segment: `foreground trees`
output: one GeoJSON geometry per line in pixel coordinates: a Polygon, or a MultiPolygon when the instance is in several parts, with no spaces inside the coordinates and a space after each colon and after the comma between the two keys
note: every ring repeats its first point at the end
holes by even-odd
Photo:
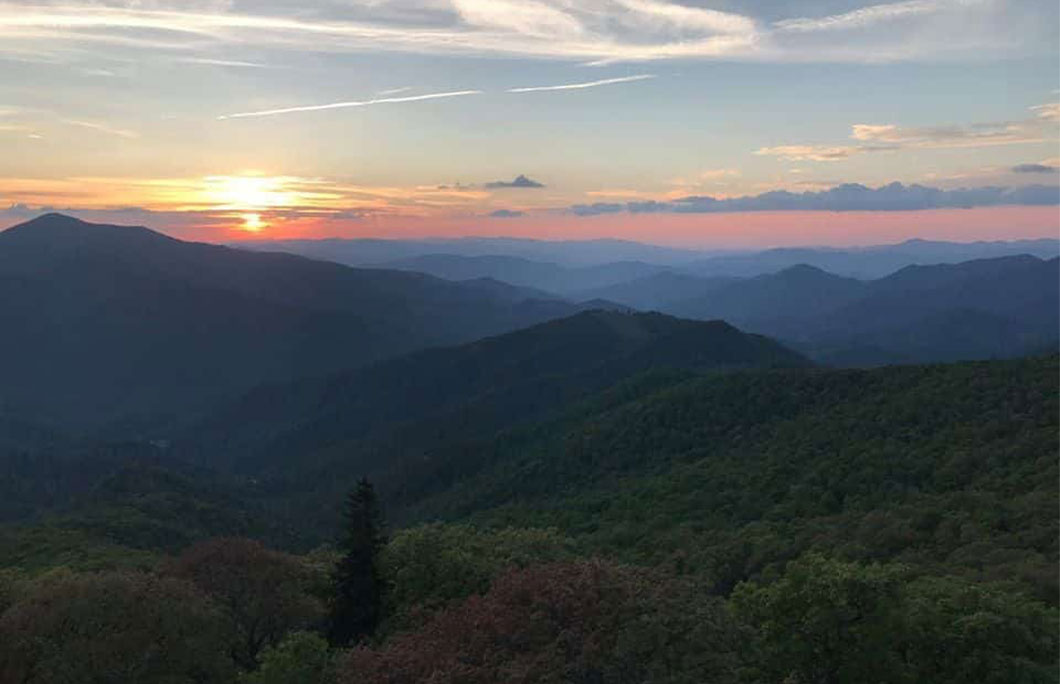
{"type": "Polygon", "coordinates": [[[382,620],[385,585],[380,566],[380,555],[386,543],[385,527],[381,508],[373,486],[366,478],[362,479],[348,497],[344,514],[344,535],[341,545],[342,557],[334,573],[334,591],[328,624],[328,639],[333,646],[346,646],[372,634],[382,620]]]}
{"type": "Polygon", "coordinates": [[[291,631],[313,626],[323,617],[324,609],[321,601],[310,593],[313,580],[311,568],[297,556],[271,550],[256,541],[240,538],[220,538],[199,543],[188,549],[165,569],[168,573],[191,582],[212,599],[225,612],[238,636],[232,650],[233,657],[244,668],[255,669],[262,649],[276,645],[291,631]]]}
{"type": "Polygon", "coordinates": [[[218,539],[197,545],[153,572],[76,573],[59,569],[34,579],[12,571],[0,575],[0,681],[4,684],[194,684],[564,684],[964,684],[1043,684],[1057,681],[1058,643],[1057,611],[1010,585],[923,574],[901,564],[859,563],[810,554],[787,564],[772,580],[740,584],[728,598],[713,594],[707,576],[579,558],[566,540],[552,532],[536,530],[477,531],[474,527],[433,525],[400,533],[389,545],[373,577],[390,588],[389,610],[398,616],[348,650],[329,646],[320,603],[306,587],[322,581],[305,568],[321,566],[244,539],[218,539]]]}
{"type": "Polygon", "coordinates": [[[75,574],[61,571],[36,582],[0,619],[0,681],[15,684],[116,684],[120,683],[229,684],[235,678],[235,669],[227,651],[234,638],[224,614],[191,584],[178,579],[142,573],[75,574]]]}
{"type": "Polygon", "coordinates": [[[811,555],[789,564],[782,578],[769,585],[744,584],[737,588],[731,603],[755,636],[748,660],[754,681],[841,684],[856,682],[958,684],[962,682],[1044,684],[1057,681],[1058,638],[1057,613],[1025,595],[998,584],[979,584],[952,577],[911,578],[906,568],[894,565],[862,565],[811,555]]]}
{"type": "Polygon", "coordinates": [[[501,682],[647,682],[681,684],[736,681],[739,629],[730,619],[721,601],[696,590],[693,584],[603,562],[547,564],[510,572],[497,579],[485,595],[472,597],[432,616],[421,628],[390,638],[380,648],[358,647],[339,665],[339,684],[412,684],[428,681],[437,684],[495,684],[501,682]]]}

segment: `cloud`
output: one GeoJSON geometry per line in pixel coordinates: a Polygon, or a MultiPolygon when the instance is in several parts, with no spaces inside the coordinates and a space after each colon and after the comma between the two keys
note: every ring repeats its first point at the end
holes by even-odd
{"type": "Polygon", "coordinates": [[[971,126],[903,127],[895,125],[882,125],[854,124],[852,138],[863,142],[890,144],[908,147],[941,148],[980,147],[985,146],[1037,142],[1041,142],[1043,131],[1031,129],[1026,122],[975,123],[971,126]]]}
{"type": "Polygon", "coordinates": [[[1060,103],[1049,103],[1031,107],[1031,110],[1035,112],[1037,118],[1045,121],[1056,122],[1060,121],[1060,103]]]}
{"type": "Polygon", "coordinates": [[[484,184],[484,187],[488,189],[535,189],[544,188],[545,185],[524,175],[520,175],[511,181],[495,181],[484,184]]]}
{"type": "Polygon", "coordinates": [[[600,86],[638,81],[652,79],[656,78],[655,75],[646,74],[625,77],[621,77],[585,82],[570,84],[547,86],[523,87],[510,89],[506,92],[513,93],[520,93],[569,90],[593,88],[600,86]]]}
{"type": "Polygon", "coordinates": [[[133,205],[150,211],[175,214],[232,215],[248,212],[271,216],[329,218],[355,213],[359,216],[430,216],[454,212],[473,213],[490,195],[482,189],[475,191],[445,189],[434,186],[399,187],[358,185],[340,180],[289,176],[266,176],[246,175],[178,178],[76,177],[59,179],[6,177],[0,185],[0,203],[34,206],[57,206],[86,211],[110,211],[133,205]]]}
{"type": "MultiPolygon", "coordinates": [[[[775,156],[788,161],[816,161],[821,162],[840,161],[869,150],[863,147],[847,146],[786,145],[767,147],[760,148],[753,153],[762,156],[775,156]]],[[[882,149],[892,150],[897,148],[892,147],[882,149]]],[[[881,150],[877,145],[873,150],[881,150]]]]}
{"type": "Polygon", "coordinates": [[[904,211],[949,208],[965,208],[1012,205],[1035,206],[1060,206],[1060,187],[1037,185],[1009,188],[992,186],[946,190],[914,184],[892,183],[875,189],[859,184],[847,183],[825,190],[804,192],[772,191],[757,195],[731,198],[716,198],[708,196],[691,196],[669,201],[644,201],[617,203],[579,204],[569,208],[570,213],[581,216],[588,216],[626,212],[637,214],[650,213],[723,213],[769,211],[904,211]]]}
{"type": "Polygon", "coordinates": [[[96,122],[79,120],[63,119],[62,122],[70,125],[84,128],[124,138],[131,139],[138,138],[139,134],[133,131],[117,128],[104,124],[96,122]]]}
{"type": "Polygon", "coordinates": [[[522,211],[503,209],[490,212],[489,216],[495,218],[516,218],[525,216],[525,212],[522,211]]]}
{"type": "Polygon", "coordinates": [[[351,101],[317,105],[299,106],[268,110],[230,114],[218,116],[219,120],[256,117],[262,117],[296,113],[336,109],[363,107],[381,104],[402,103],[476,95],[481,94],[482,91],[474,90],[457,91],[427,94],[404,97],[387,97],[358,101],[351,101]]]}
{"type": "Polygon", "coordinates": [[[987,0],[918,0],[874,5],[823,17],[793,17],[770,23],[749,14],[708,9],[672,0],[383,0],[295,2],[270,0],[255,2],[163,0],[26,0],[0,4],[0,53],[23,54],[29,46],[41,54],[73,59],[84,44],[98,50],[182,50],[230,55],[230,47],[317,52],[397,51],[406,53],[500,55],[606,62],[676,59],[875,62],[898,59],[925,59],[940,55],[979,58],[987,54],[1052,54],[1056,13],[1044,3],[1004,3],[987,0]]]}
{"type": "Polygon", "coordinates": [[[1040,163],[1026,163],[1014,166],[1010,169],[1013,173],[1022,174],[1040,174],[1053,173],[1057,172],[1060,168],[1040,163]]]}
{"type": "Polygon", "coordinates": [[[232,60],[208,58],[181,58],[175,61],[182,63],[215,66],[242,68],[263,69],[276,68],[272,66],[264,63],[239,60],[232,60]]]}
{"type": "Polygon", "coordinates": [[[599,202],[590,204],[579,204],[573,205],[570,209],[571,213],[580,216],[590,216],[606,214],[620,213],[633,203],[626,204],[616,203],[607,203],[599,202]]]}
{"type": "Polygon", "coordinates": [[[1060,120],[1060,104],[1051,103],[1030,108],[1035,116],[1020,121],[975,123],[967,125],[950,125],[923,127],[905,127],[893,124],[852,124],[850,138],[858,144],[836,145],[786,145],[763,147],[755,151],[756,155],[774,156],[787,161],[807,161],[828,162],[841,161],[856,155],[905,149],[936,149],[985,147],[1003,145],[1037,143],[1056,139],[1057,133],[1055,122],[1060,120]]]}
{"type": "Polygon", "coordinates": [[[798,18],[782,20],[774,23],[775,28],[780,32],[805,33],[823,31],[836,31],[866,28],[878,23],[885,22],[931,14],[960,5],[972,5],[972,2],[952,2],[932,0],[908,0],[903,2],[874,5],[844,13],[816,18],[798,18]]]}

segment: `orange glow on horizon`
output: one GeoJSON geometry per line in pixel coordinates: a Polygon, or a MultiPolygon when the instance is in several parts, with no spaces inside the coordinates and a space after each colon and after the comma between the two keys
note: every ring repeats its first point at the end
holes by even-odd
{"type": "Polygon", "coordinates": [[[1060,237],[1060,211],[1055,207],[1004,207],[883,212],[830,212],[808,211],[690,214],[614,215],[583,217],[557,213],[544,213],[516,219],[492,219],[481,217],[433,217],[370,216],[360,220],[343,220],[305,217],[270,226],[268,239],[371,238],[396,239],[418,239],[436,237],[494,236],[552,240],[587,240],[612,238],[679,247],[732,249],[822,245],[851,246],[895,243],[914,238],[962,242],[1060,237]]]}

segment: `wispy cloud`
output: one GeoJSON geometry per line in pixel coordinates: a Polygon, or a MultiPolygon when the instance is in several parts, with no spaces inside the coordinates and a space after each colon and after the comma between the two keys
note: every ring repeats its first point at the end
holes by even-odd
{"type": "Polygon", "coordinates": [[[949,125],[925,127],[905,127],[893,124],[853,124],[850,137],[858,144],[834,145],[804,145],[800,144],[763,147],[755,151],[756,155],[773,156],[789,161],[805,161],[828,162],[841,161],[857,155],[906,149],[931,149],[974,148],[1005,145],[1038,143],[1057,139],[1056,121],[1060,119],[1060,104],[1046,104],[1030,108],[1035,116],[1021,121],[976,123],[968,125],[949,125]]]}
{"type": "Polygon", "coordinates": [[[196,58],[190,57],[175,60],[182,63],[226,67],[264,69],[275,68],[271,65],[263,63],[239,60],[218,59],[210,58],[196,58]]]}
{"type": "Polygon", "coordinates": [[[816,18],[795,18],[778,21],[774,25],[778,31],[802,33],[821,31],[833,31],[865,28],[878,23],[920,16],[958,7],[984,4],[982,0],[909,0],[901,2],[880,4],[857,9],[849,12],[816,18]]]}
{"type": "Polygon", "coordinates": [[[96,131],[123,138],[130,139],[134,139],[140,137],[138,133],[134,131],[113,127],[109,125],[97,122],[71,119],[61,119],[62,123],[96,131]]]}
{"type": "Polygon", "coordinates": [[[849,158],[854,155],[872,151],[892,151],[898,148],[894,146],[839,146],[817,145],[780,145],[782,146],[761,147],[753,153],[762,156],[773,156],[788,161],[804,161],[827,162],[841,161],[849,158]]]}
{"type": "Polygon", "coordinates": [[[507,92],[512,93],[526,93],[531,92],[554,91],[572,90],[592,88],[602,86],[646,80],[655,78],[657,76],[650,74],[611,78],[579,83],[545,86],[522,87],[509,89],[507,92]]]}
{"type": "Polygon", "coordinates": [[[796,17],[769,24],[751,15],[703,8],[668,0],[462,0],[334,2],[307,3],[294,14],[273,3],[189,2],[178,0],[103,3],[86,0],[29,1],[0,3],[0,52],[14,54],[30,45],[36,50],[61,52],[71,45],[84,44],[146,50],[197,50],[227,48],[253,47],[316,52],[348,52],[368,49],[437,54],[499,54],[605,63],[670,59],[874,62],[883,59],[912,59],[959,51],[979,57],[985,52],[1040,51],[1053,40],[1033,3],[1002,3],[990,0],[916,0],[876,5],[826,17],[796,17]],[[864,29],[888,22],[867,41],[862,30],[847,36],[841,29],[864,29]],[[940,42],[938,31],[948,27],[958,37],[940,42]]]}
{"type": "Polygon", "coordinates": [[[360,215],[426,216],[455,211],[472,211],[490,197],[486,190],[459,191],[433,186],[385,186],[363,185],[336,179],[276,176],[234,175],[183,178],[75,177],[58,179],[5,177],[0,188],[0,201],[31,206],[50,206],[89,210],[113,210],[134,205],[153,212],[230,214],[250,211],[271,216],[277,215],[326,218],[356,212],[360,215]]]}
{"type": "Polygon", "coordinates": [[[366,100],[341,102],[318,105],[299,106],[260,111],[236,113],[218,116],[218,120],[271,116],[296,113],[348,108],[355,108],[383,104],[402,103],[476,95],[483,93],[478,90],[464,90],[458,91],[435,93],[404,97],[391,97],[375,98],[366,100]]]}

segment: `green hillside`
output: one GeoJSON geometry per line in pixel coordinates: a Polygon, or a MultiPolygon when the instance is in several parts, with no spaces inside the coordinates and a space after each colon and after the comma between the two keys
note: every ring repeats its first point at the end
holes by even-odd
{"type": "Polygon", "coordinates": [[[705,571],[723,589],[742,579],[767,575],[782,563],[813,549],[859,560],[894,560],[923,567],[926,572],[953,572],[979,578],[1016,580],[1050,601],[1056,601],[1058,440],[1057,357],[1042,359],[853,371],[801,370],[713,375],[680,381],[642,395],[622,396],[618,390],[575,408],[559,420],[506,434],[485,448],[485,469],[411,506],[407,514],[417,519],[468,519],[488,525],[555,526],[589,549],[639,563],[677,563],[690,571],[705,571]]]}

